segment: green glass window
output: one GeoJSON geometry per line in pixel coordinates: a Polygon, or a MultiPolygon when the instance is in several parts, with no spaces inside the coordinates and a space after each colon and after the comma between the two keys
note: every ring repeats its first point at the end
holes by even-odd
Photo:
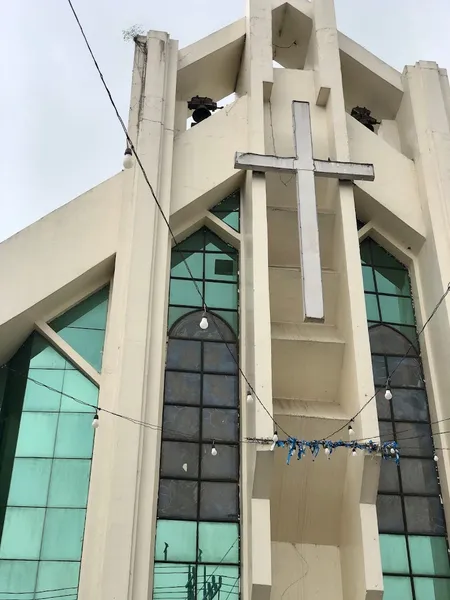
{"type": "Polygon", "coordinates": [[[221,220],[234,229],[239,232],[240,230],[240,190],[237,190],[210,210],[216,216],[221,220]]]}
{"type": "Polygon", "coordinates": [[[237,341],[238,323],[238,256],[236,251],[205,228],[173,248],[169,298],[169,339],[167,347],[159,490],[155,550],[154,600],[166,600],[167,595],[178,588],[188,600],[221,597],[237,598],[240,590],[239,581],[240,542],[239,537],[239,394],[237,341]],[[205,295],[209,326],[205,331],[200,328],[203,304],[198,290],[205,295]],[[181,261],[187,257],[195,282],[187,279],[187,270],[181,261]],[[213,443],[218,454],[212,454],[213,443]]]}
{"type": "Polygon", "coordinates": [[[384,578],[384,600],[442,600],[450,598],[450,567],[444,515],[440,498],[440,489],[436,466],[433,457],[434,452],[427,398],[422,370],[408,270],[393,257],[368,237],[361,245],[361,257],[372,358],[374,382],[380,392],[377,396],[377,404],[381,441],[395,439],[399,444],[402,458],[398,467],[393,463],[382,461],[377,503],[381,555],[384,578]],[[385,400],[383,392],[388,378],[393,397],[391,401],[385,400]]]}
{"type": "Polygon", "coordinates": [[[0,469],[0,589],[8,593],[9,599],[18,593],[22,599],[35,600],[40,590],[67,588],[68,600],[76,600],[84,533],[94,436],[92,425],[93,408],[82,406],[64,393],[97,406],[98,389],[92,383],[40,336],[33,334],[3,370],[7,374],[4,389],[4,400],[1,407],[1,419],[4,424],[0,445],[1,456],[0,469]]]}
{"type": "Polygon", "coordinates": [[[56,332],[99,372],[101,371],[103,348],[105,336],[109,294],[109,285],[102,289],[75,306],[51,322],[50,325],[56,332]]]}

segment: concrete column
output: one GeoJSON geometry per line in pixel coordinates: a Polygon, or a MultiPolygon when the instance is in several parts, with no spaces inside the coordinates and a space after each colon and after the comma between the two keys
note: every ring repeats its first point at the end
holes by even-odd
{"type": "MultiPolygon", "coordinates": [[[[415,293],[420,301],[415,306],[419,327],[428,318],[450,281],[450,88],[446,71],[433,62],[421,61],[414,66],[406,66],[402,76],[405,93],[397,118],[402,145],[410,151],[416,167],[420,198],[426,229],[426,239],[414,263],[412,271],[415,293]]],[[[450,386],[450,372],[448,368],[450,361],[450,299],[448,295],[421,337],[421,350],[424,361],[425,377],[432,421],[447,419],[450,415],[448,397],[450,386]]],[[[440,480],[448,528],[450,521],[450,454],[438,450],[440,480]]],[[[447,434],[434,437],[437,447],[449,448],[450,438],[447,434]]],[[[448,421],[433,425],[433,431],[448,431],[448,421]]]]}
{"type": "MultiPolygon", "coordinates": [[[[345,412],[351,417],[373,393],[373,386],[359,251],[359,246],[352,184],[340,182],[336,185],[335,268],[339,274],[339,289],[337,303],[339,328],[346,344],[341,374],[341,382],[338,396],[345,412]]],[[[346,600],[355,600],[382,597],[382,578],[377,535],[374,544],[363,531],[376,531],[376,516],[374,504],[376,500],[376,483],[378,479],[378,463],[361,458],[348,465],[344,490],[341,532],[341,550],[342,592],[346,600]],[[362,510],[362,503],[367,503],[374,510],[362,510]],[[374,549],[379,553],[373,556],[374,549]]],[[[326,109],[329,146],[331,158],[340,161],[360,161],[359,156],[350,156],[337,27],[333,0],[313,0],[313,28],[308,55],[315,68],[316,104],[326,109]]],[[[355,424],[358,437],[376,434],[378,428],[375,405],[371,405],[361,413],[355,424]]]]}
{"type": "MultiPolygon", "coordinates": [[[[136,163],[134,168],[124,174],[123,203],[109,320],[109,332],[105,347],[100,398],[100,405],[133,418],[160,425],[165,355],[168,276],[170,253],[169,233],[141,171],[136,163]]],[[[100,413],[101,424],[96,440],[81,581],[80,597],[117,598],[144,598],[151,594],[152,574],[151,570],[159,463],[159,436],[158,432],[100,413]]],[[[165,215],[169,215],[177,64],[177,43],[170,40],[167,33],[150,31],[145,41],[137,46],[133,80],[129,130],[145,170],[165,215]]]]}
{"type": "MultiPolygon", "coordinates": [[[[243,355],[242,366],[256,392],[269,413],[273,415],[272,402],[271,328],[270,317],[266,185],[264,174],[247,172],[244,180],[241,259],[241,296],[243,316],[243,355]]],[[[242,522],[243,540],[243,589],[254,599],[266,599],[270,596],[271,574],[264,565],[271,564],[271,552],[270,535],[259,537],[257,531],[270,532],[269,490],[273,455],[268,457],[267,448],[256,449],[244,444],[242,455],[243,491],[243,518],[242,522]],[[263,504],[266,510],[253,514],[255,492],[261,498],[266,498],[263,504]],[[254,552],[262,553],[266,559],[264,563],[252,559],[254,552]],[[253,545],[254,540],[261,540],[257,549],[253,545]]],[[[272,54],[272,17],[270,4],[265,0],[247,0],[245,50],[237,90],[238,94],[247,94],[247,115],[248,129],[247,152],[265,153],[264,129],[264,100],[270,97],[273,81],[272,54]]],[[[247,407],[246,421],[248,425],[243,435],[254,435],[258,437],[273,436],[273,421],[256,399],[252,406],[247,407]]]]}

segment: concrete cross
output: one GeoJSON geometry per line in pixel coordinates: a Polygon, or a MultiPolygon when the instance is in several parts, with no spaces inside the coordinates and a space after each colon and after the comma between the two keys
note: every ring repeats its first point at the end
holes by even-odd
{"type": "Polygon", "coordinates": [[[317,160],[313,158],[309,102],[293,101],[293,122],[296,157],[281,157],[237,152],[235,156],[235,168],[260,172],[288,172],[296,175],[296,182],[300,255],[302,278],[304,322],[324,322],[324,309],[319,242],[319,236],[314,177],[319,176],[336,178],[347,181],[359,180],[374,181],[374,167],[370,164],[317,160]]]}

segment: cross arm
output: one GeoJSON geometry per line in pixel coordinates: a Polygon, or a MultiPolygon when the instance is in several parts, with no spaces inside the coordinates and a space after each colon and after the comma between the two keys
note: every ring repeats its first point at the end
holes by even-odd
{"type": "Polygon", "coordinates": [[[318,160],[313,160],[315,175],[334,178],[342,180],[352,181],[354,180],[373,181],[375,176],[374,173],[374,168],[372,164],[345,162],[318,160]]]}
{"type": "Polygon", "coordinates": [[[270,155],[263,155],[251,153],[245,153],[237,152],[235,155],[235,169],[252,170],[258,172],[262,172],[281,171],[295,173],[296,171],[296,159],[292,157],[278,157],[270,155]]]}

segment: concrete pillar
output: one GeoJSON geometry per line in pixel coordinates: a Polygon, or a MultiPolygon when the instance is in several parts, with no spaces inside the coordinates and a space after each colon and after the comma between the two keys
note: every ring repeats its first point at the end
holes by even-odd
{"type": "MultiPolygon", "coordinates": [[[[160,425],[165,357],[168,274],[171,245],[167,226],[162,218],[142,173],[136,163],[134,168],[124,173],[123,202],[107,338],[105,347],[99,404],[131,417],[160,425]]],[[[156,496],[159,468],[159,432],[100,413],[101,424],[96,441],[79,597],[116,598],[146,598],[151,594],[152,576],[151,570],[156,510],[156,496]]],[[[145,40],[137,45],[133,77],[129,131],[146,172],[165,215],[170,215],[170,201],[177,59],[177,44],[164,32],[150,31],[145,40]]]]}

